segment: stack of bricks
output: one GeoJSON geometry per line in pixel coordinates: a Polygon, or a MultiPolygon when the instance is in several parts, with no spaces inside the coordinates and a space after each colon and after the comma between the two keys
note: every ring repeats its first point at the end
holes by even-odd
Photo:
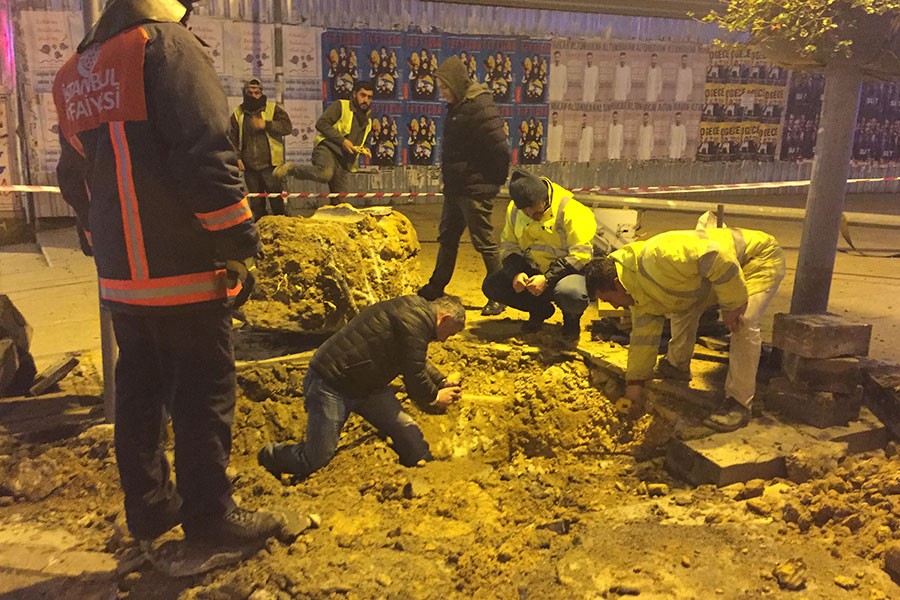
{"type": "Polygon", "coordinates": [[[796,421],[822,428],[845,424],[858,418],[863,399],[862,374],[859,358],[867,356],[871,337],[871,325],[853,321],[833,314],[818,314],[798,315],[781,313],[775,315],[772,344],[783,351],[782,376],[771,379],[765,399],[766,407],[781,413],[796,421]]]}

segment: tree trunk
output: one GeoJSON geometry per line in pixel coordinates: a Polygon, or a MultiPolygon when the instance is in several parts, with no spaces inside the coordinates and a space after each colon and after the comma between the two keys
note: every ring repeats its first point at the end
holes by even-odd
{"type": "Polygon", "coordinates": [[[862,80],[861,69],[843,61],[836,61],[825,68],[826,81],[814,160],[806,206],[806,212],[790,312],[794,314],[825,313],[827,309],[838,237],[850,166],[854,131],[862,80]]]}

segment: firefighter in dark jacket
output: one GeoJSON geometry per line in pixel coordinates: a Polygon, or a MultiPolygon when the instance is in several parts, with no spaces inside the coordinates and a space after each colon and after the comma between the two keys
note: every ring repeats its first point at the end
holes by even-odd
{"type": "MultiPolygon", "coordinates": [[[[482,255],[488,277],[501,269],[499,250],[492,227],[492,200],[498,193],[508,174],[511,157],[508,135],[504,132],[504,123],[487,87],[469,79],[467,68],[458,57],[452,56],[443,62],[435,73],[441,95],[449,103],[442,138],[442,168],[444,201],[438,236],[439,248],[435,267],[428,283],[419,290],[419,294],[429,300],[442,295],[454,272],[460,239],[464,230],[468,227],[474,248],[482,255]]],[[[487,315],[500,314],[504,308],[502,304],[489,300],[481,313],[487,315]]]]}
{"type": "Polygon", "coordinates": [[[432,457],[419,427],[402,408],[389,383],[401,374],[409,397],[426,411],[441,412],[461,395],[460,382],[450,381],[426,359],[430,341],[444,341],[465,327],[465,309],[458,298],[446,295],[431,302],[411,294],[377,303],[362,311],[318,349],[311,360],[303,385],[307,421],[306,440],[299,444],[268,444],[258,452],[258,463],[277,477],[286,472],[302,479],[328,464],[335,454],[342,427],[352,411],[367,419],[380,433],[390,437],[402,465],[410,467],[432,457]]]}
{"type": "MultiPolygon", "coordinates": [[[[234,109],[230,122],[230,138],[239,155],[238,166],[243,173],[248,191],[252,193],[280,193],[284,191],[281,181],[273,175],[274,168],[283,164],[285,160],[285,150],[284,137],[292,131],[292,123],[287,112],[273,101],[269,101],[263,92],[259,79],[253,78],[243,85],[243,102],[234,109]]],[[[267,214],[267,197],[251,197],[250,204],[255,221],[267,214]]],[[[285,215],[284,199],[280,197],[268,198],[273,215],[285,215]]]]}
{"type": "Polygon", "coordinates": [[[75,209],[86,252],[95,256],[101,303],[111,311],[117,341],[115,447],[129,529],[136,539],[152,540],[181,522],[188,540],[220,544],[260,542],[279,531],[280,521],[270,512],[245,510],[234,504],[228,467],[236,386],[229,300],[248,291],[242,287],[260,246],[238,173],[236,156],[228,137],[228,113],[226,95],[203,47],[185,25],[192,3],[188,0],[115,0],[109,3],[74,55],[57,74],[52,92],[58,113],[62,154],[56,171],[63,197],[75,209]],[[173,483],[163,444],[166,412],[173,420],[178,489],[173,483]]]}
{"type": "MultiPolygon", "coordinates": [[[[358,80],[353,85],[351,99],[335,101],[325,110],[317,121],[316,126],[318,133],[313,151],[311,165],[296,165],[290,161],[275,169],[274,174],[281,179],[289,176],[328,184],[330,193],[345,193],[349,191],[349,173],[357,171],[357,166],[360,155],[371,156],[367,143],[367,139],[371,130],[371,107],[374,91],[373,85],[370,81],[358,80]]],[[[332,199],[332,204],[338,204],[337,199],[332,199]]]]}

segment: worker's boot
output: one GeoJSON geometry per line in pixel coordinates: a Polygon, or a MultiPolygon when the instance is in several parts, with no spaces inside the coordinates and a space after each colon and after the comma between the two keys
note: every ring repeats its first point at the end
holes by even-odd
{"type": "Polygon", "coordinates": [[[429,301],[436,300],[444,295],[443,289],[438,289],[430,283],[428,283],[420,288],[416,294],[429,301]]]}
{"type": "Polygon", "coordinates": [[[690,369],[681,369],[674,366],[665,357],[661,357],[658,362],[655,369],[655,378],[668,379],[688,382],[692,379],[690,369]]]}
{"type": "Polygon", "coordinates": [[[252,511],[236,507],[225,515],[215,518],[204,518],[189,524],[185,523],[185,535],[189,542],[221,546],[244,546],[254,544],[261,544],[271,537],[278,535],[285,523],[284,518],[268,511],[260,510],[252,511]]]}
{"type": "Polygon", "coordinates": [[[497,301],[489,300],[486,305],[482,308],[481,313],[484,316],[496,316],[501,314],[505,309],[505,305],[497,301]]]}
{"type": "Polygon", "coordinates": [[[719,432],[731,432],[746,426],[750,421],[752,414],[752,408],[744,406],[731,397],[727,397],[724,402],[703,421],[703,424],[719,432]]]}

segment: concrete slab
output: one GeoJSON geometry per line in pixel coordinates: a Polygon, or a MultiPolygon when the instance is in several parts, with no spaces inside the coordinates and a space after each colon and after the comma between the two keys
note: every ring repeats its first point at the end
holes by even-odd
{"type": "Polygon", "coordinates": [[[785,351],[807,358],[831,358],[845,356],[868,356],[873,325],[834,314],[806,314],[800,315],[779,313],[774,316],[773,337],[773,345],[785,351]]]}
{"type": "Polygon", "coordinates": [[[116,561],[112,554],[80,550],[75,550],[78,540],[65,530],[43,528],[36,524],[14,523],[5,525],[0,532],[0,596],[7,594],[64,576],[77,577],[88,575],[111,579],[115,577],[116,561]]]}
{"type": "Polygon", "coordinates": [[[713,484],[720,487],[753,479],[769,479],[786,476],[785,458],[804,448],[826,441],[847,443],[849,453],[872,450],[887,444],[886,428],[868,410],[863,418],[848,425],[823,429],[806,426],[782,423],[770,417],[754,419],[748,426],[735,432],[714,434],[704,438],[691,440],[673,440],[668,447],[665,465],[670,471],[694,485],[713,484]]]}

